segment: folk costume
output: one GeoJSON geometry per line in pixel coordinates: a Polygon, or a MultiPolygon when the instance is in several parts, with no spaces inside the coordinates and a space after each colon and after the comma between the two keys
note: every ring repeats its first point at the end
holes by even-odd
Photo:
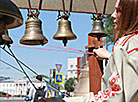
{"type": "Polygon", "coordinates": [[[99,102],[134,102],[138,102],[138,33],[134,33],[129,35],[121,37],[116,43],[113,49],[113,53],[111,55],[109,59],[109,62],[105,70],[104,69],[104,74],[102,78],[102,83],[103,83],[102,87],[102,91],[98,92],[97,96],[96,94],[95,96],[95,100],[99,102]]]}

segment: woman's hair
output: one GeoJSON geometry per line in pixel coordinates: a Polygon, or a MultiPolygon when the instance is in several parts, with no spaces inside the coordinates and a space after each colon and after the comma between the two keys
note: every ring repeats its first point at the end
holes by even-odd
{"type": "Polygon", "coordinates": [[[126,35],[137,31],[135,30],[138,30],[138,0],[120,0],[119,7],[119,9],[121,13],[120,17],[118,22],[119,22],[117,26],[119,27],[119,29],[116,33],[118,34],[113,34],[117,37],[115,38],[114,39],[118,38],[117,39],[123,35],[126,34],[126,35]]]}

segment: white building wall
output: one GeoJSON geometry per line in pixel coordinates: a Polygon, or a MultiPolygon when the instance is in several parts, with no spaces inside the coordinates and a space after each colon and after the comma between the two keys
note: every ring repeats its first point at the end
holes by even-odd
{"type": "Polygon", "coordinates": [[[67,74],[68,78],[67,76],[68,80],[70,78],[75,78],[73,77],[77,78],[77,58],[69,58],[68,61],[68,65],[67,74]]]}
{"type": "MultiPolygon", "coordinates": [[[[15,95],[26,96],[27,94],[28,88],[29,90],[31,86],[32,88],[32,84],[29,82],[25,80],[21,79],[18,79],[14,81],[1,81],[0,84],[0,92],[3,92],[8,93],[13,96],[15,95]]],[[[43,83],[47,88],[47,85],[44,81],[43,83]]],[[[33,82],[34,84],[37,82],[33,82]]]]}
{"type": "Polygon", "coordinates": [[[27,95],[27,91],[30,87],[30,85],[28,85],[28,82],[26,80],[18,79],[14,81],[4,81],[0,82],[0,91],[11,94],[12,95],[27,95]]]}

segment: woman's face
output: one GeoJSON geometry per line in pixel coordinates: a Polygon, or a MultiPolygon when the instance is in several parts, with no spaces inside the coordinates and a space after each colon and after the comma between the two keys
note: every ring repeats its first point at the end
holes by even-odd
{"type": "Polygon", "coordinates": [[[120,17],[121,13],[118,7],[119,5],[120,0],[117,0],[116,4],[115,5],[115,10],[111,16],[114,18],[114,22],[113,26],[114,24],[114,29],[116,30],[120,27],[117,26],[119,17],[120,17]]]}

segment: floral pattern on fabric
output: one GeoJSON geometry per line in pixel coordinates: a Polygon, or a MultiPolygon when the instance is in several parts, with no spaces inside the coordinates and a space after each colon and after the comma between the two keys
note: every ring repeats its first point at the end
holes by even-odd
{"type": "Polygon", "coordinates": [[[119,85],[119,75],[118,74],[114,76],[113,75],[110,79],[109,77],[109,82],[110,88],[106,89],[105,92],[99,91],[98,94],[97,94],[94,96],[96,101],[99,102],[104,101],[102,100],[107,100],[109,98],[114,97],[116,93],[118,93],[121,89],[119,85]]]}
{"type": "Polygon", "coordinates": [[[115,91],[120,91],[121,89],[119,85],[119,81],[118,78],[119,80],[119,75],[118,74],[115,76],[111,78],[113,79],[109,80],[109,84],[112,90],[112,91],[117,92],[115,91]]]}

